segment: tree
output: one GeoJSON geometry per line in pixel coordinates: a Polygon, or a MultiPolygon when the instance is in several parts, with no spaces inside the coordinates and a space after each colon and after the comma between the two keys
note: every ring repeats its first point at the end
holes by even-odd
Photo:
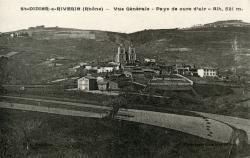
{"type": "Polygon", "coordinates": [[[110,104],[112,108],[109,114],[108,118],[114,119],[117,114],[118,114],[119,110],[121,107],[125,107],[127,106],[127,102],[126,98],[122,96],[118,96],[117,98],[112,99],[110,103],[108,104],[110,104]]]}

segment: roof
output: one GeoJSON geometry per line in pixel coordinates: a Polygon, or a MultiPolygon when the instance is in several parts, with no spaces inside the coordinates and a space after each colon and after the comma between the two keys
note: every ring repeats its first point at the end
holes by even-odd
{"type": "Polygon", "coordinates": [[[96,77],[90,76],[85,76],[80,78],[77,80],[90,79],[96,79],[96,77]]]}
{"type": "Polygon", "coordinates": [[[201,67],[197,69],[211,69],[215,70],[218,69],[213,67],[207,66],[205,67],[201,67]]]}

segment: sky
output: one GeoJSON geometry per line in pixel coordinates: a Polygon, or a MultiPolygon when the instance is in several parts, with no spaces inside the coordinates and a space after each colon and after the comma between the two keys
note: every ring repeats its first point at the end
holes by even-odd
{"type": "Polygon", "coordinates": [[[44,25],[49,27],[60,26],[58,27],[76,28],[90,30],[99,30],[121,32],[128,33],[148,29],[184,28],[199,24],[203,24],[223,20],[242,20],[250,23],[250,0],[52,0],[0,0],[0,32],[5,32],[17,30],[39,25],[44,25]],[[101,7],[105,10],[97,12],[93,11],[88,12],[84,11],[21,11],[20,7],[48,7],[52,8],[57,7],[101,7]],[[150,11],[114,11],[115,7],[125,8],[128,7],[146,7],[150,8],[150,11]],[[221,7],[223,11],[214,10],[198,11],[193,11],[193,7],[206,8],[221,7]],[[156,7],[169,8],[170,11],[156,11],[156,7]],[[180,11],[179,8],[192,8],[192,11],[180,11]],[[234,11],[226,11],[225,7],[233,7],[234,11]],[[170,10],[174,7],[179,9],[176,11],[172,11],[170,10]],[[241,11],[236,11],[236,8],[241,8],[241,11]]]}

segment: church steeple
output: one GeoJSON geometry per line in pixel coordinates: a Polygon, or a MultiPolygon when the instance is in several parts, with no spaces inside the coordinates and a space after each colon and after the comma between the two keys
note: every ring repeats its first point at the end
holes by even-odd
{"type": "Polygon", "coordinates": [[[129,61],[130,63],[134,63],[136,59],[136,57],[135,48],[131,45],[130,44],[128,52],[129,54],[129,61]]]}
{"type": "Polygon", "coordinates": [[[121,43],[120,46],[119,45],[118,50],[115,61],[118,63],[122,64],[133,63],[136,61],[136,57],[135,48],[130,44],[127,50],[121,43]]]}

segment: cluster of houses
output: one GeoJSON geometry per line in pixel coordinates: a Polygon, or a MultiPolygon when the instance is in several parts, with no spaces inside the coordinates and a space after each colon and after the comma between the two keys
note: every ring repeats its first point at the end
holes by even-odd
{"type": "Polygon", "coordinates": [[[137,61],[136,56],[135,49],[130,45],[127,50],[124,46],[119,46],[117,54],[114,62],[100,63],[94,64],[82,63],[72,68],[76,70],[82,69],[87,73],[81,77],[77,81],[77,89],[84,91],[98,90],[105,91],[118,91],[125,86],[131,86],[134,88],[138,88],[154,87],[158,89],[177,90],[189,89],[193,85],[193,81],[188,78],[188,76],[192,76],[204,78],[209,77],[216,77],[218,73],[216,68],[208,67],[198,67],[187,65],[164,65],[156,63],[155,59],[146,59],[142,62],[137,61]]]}
{"type": "Polygon", "coordinates": [[[109,63],[99,63],[95,64],[81,63],[78,65],[72,68],[76,73],[77,69],[80,69],[81,68],[85,70],[89,73],[104,73],[118,71],[120,68],[119,63],[111,62],[107,62],[109,63]]]}
{"type": "MultiPolygon", "coordinates": [[[[95,77],[92,75],[89,75],[82,77],[77,80],[77,88],[78,90],[87,91],[95,90],[108,91],[119,91],[120,89],[119,82],[122,81],[122,78],[124,79],[126,77],[123,75],[113,75],[112,77],[110,76],[109,78],[101,77],[102,76],[95,77]]],[[[123,80],[124,81],[126,80],[123,80]]]]}
{"type": "Polygon", "coordinates": [[[188,65],[183,65],[184,64],[180,65],[162,65],[160,66],[163,73],[174,74],[178,74],[186,76],[192,76],[204,78],[209,77],[217,77],[218,75],[217,69],[212,67],[199,67],[188,65]]]}

